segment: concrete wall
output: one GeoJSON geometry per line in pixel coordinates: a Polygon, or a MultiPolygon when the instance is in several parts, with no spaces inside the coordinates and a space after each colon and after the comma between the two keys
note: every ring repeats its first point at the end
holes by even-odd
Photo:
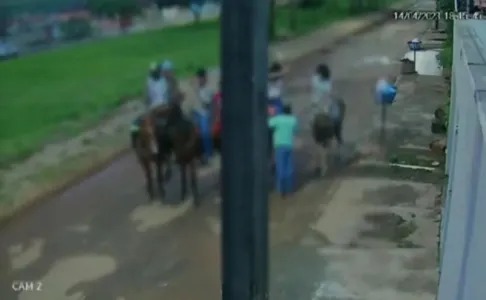
{"type": "Polygon", "coordinates": [[[449,130],[447,164],[448,183],[441,227],[440,280],[438,295],[438,300],[469,300],[484,299],[486,294],[486,284],[484,280],[486,276],[486,236],[483,231],[486,227],[486,166],[486,46],[486,21],[462,20],[455,23],[452,86],[452,99],[449,130]]]}

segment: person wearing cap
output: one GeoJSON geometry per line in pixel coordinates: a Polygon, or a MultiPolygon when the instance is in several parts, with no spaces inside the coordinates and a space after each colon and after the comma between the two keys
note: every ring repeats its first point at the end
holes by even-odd
{"type": "Polygon", "coordinates": [[[274,62],[270,67],[269,71],[268,84],[268,95],[267,93],[270,108],[271,110],[271,115],[280,114],[283,110],[283,80],[284,70],[282,65],[278,62],[274,62]]]}
{"type": "Polygon", "coordinates": [[[147,107],[149,110],[153,108],[157,107],[166,103],[166,98],[164,94],[165,93],[166,85],[162,77],[162,71],[160,67],[157,63],[152,63],[149,68],[149,75],[147,79],[147,89],[146,96],[147,94],[146,101],[147,107]]]}
{"type": "Polygon", "coordinates": [[[178,80],[173,71],[173,64],[170,60],[165,60],[161,65],[162,77],[165,83],[164,97],[169,104],[175,104],[179,105],[183,99],[183,94],[180,89],[178,80]]]}
{"type": "Polygon", "coordinates": [[[148,112],[145,121],[147,124],[148,133],[151,137],[151,147],[154,154],[159,152],[154,132],[155,124],[155,119],[162,120],[165,124],[165,126],[169,126],[171,122],[169,113],[169,118],[167,112],[170,109],[176,109],[180,110],[180,106],[178,105],[178,101],[182,94],[180,91],[177,81],[172,71],[172,63],[169,61],[165,61],[162,64],[152,63],[150,67],[149,77],[147,81],[147,108],[148,112]]]}
{"type": "Polygon", "coordinates": [[[298,120],[292,113],[291,105],[283,105],[282,114],[275,115],[269,119],[268,124],[269,127],[272,132],[272,140],[275,159],[276,183],[276,187],[281,196],[283,197],[293,192],[294,171],[295,167],[294,156],[295,138],[298,128],[298,120]]]}

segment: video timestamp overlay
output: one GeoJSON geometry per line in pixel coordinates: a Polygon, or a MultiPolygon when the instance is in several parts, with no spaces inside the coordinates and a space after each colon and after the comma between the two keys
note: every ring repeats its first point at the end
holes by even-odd
{"type": "Polygon", "coordinates": [[[480,15],[475,15],[464,12],[457,12],[453,11],[449,12],[443,11],[432,11],[410,10],[401,10],[399,11],[394,11],[392,12],[394,20],[410,20],[425,21],[448,20],[469,20],[477,19],[479,20],[485,18],[480,15]]]}

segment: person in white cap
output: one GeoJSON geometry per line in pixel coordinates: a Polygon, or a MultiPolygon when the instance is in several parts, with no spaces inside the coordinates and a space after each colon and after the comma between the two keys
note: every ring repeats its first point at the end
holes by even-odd
{"type": "Polygon", "coordinates": [[[154,62],[155,63],[151,63],[149,70],[149,75],[147,79],[146,100],[147,107],[149,110],[164,104],[167,102],[164,93],[166,88],[166,84],[162,77],[160,65],[154,62]]]}
{"type": "Polygon", "coordinates": [[[173,64],[170,60],[166,60],[161,64],[162,76],[165,83],[165,88],[164,93],[166,100],[169,104],[179,104],[183,99],[183,95],[180,89],[178,81],[173,71],[173,64]]]}
{"type": "Polygon", "coordinates": [[[156,119],[162,121],[168,126],[170,122],[170,117],[169,110],[176,109],[180,110],[178,103],[181,93],[176,80],[172,72],[172,63],[169,61],[165,61],[161,64],[153,63],[150,66],[150,70],[149,77],[147,81],[147,115],[145,119],[146,127],[151,138],[151,148],[154,154],[159,152],[154,132],[156,119]]]}

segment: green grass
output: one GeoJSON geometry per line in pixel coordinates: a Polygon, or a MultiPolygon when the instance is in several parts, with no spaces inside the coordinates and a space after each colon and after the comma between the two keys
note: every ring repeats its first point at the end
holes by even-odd
{"type": "MultiPolygon", "coordinates": [[[[173,59],[178,72],[183,76],[190,74],[198,66],[214,66],[218,64],[219,50],[219,21],[203,22],[197,26],[192,25],[162,29],[44,53],[6,62],[0,64],[0,123],[3,127],[0,131],[0,166],[8,166],[9,163],[25,158],[48,142],[78,133],[89,125],[93,124],[122,103],[141,94],[148,65],[152,60],[173,59]]],[[[348,0],[336,0],[319,9],[303,10],[298,11],[296,33],[301,34],[348,16],[348,0]]],[[[279,8],[276,15],[277,31],[284,30],[288,23],[290,8],[279,8]]],[[[386,3],[394,0],[382,0],[386,3]]]]}

